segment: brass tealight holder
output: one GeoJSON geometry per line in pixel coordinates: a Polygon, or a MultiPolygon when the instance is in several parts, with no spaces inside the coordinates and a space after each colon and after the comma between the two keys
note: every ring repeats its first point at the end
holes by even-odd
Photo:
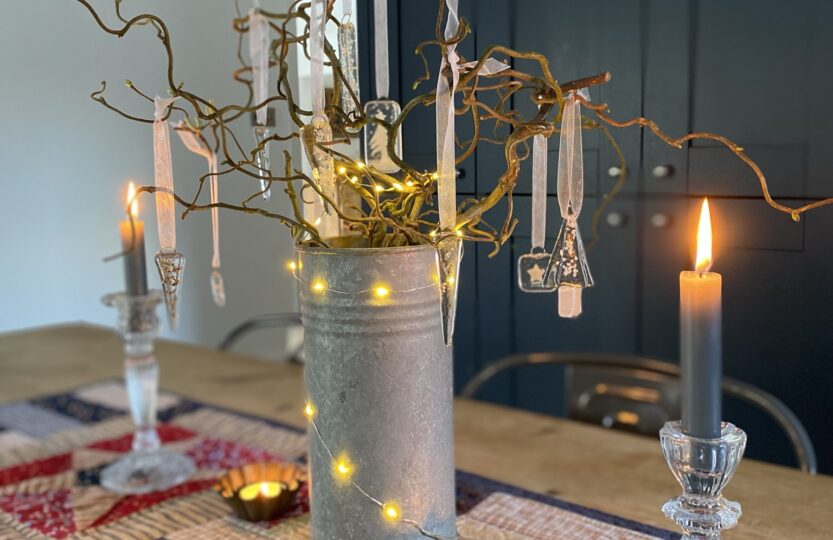
{"type": "Polygon", "coordinates": [[[215,482],[214,488],[229,505],[239,518],[252,522],[267,521],[277,518],[291,507],[301,486],[306,480],[306,471],[293,463],[254,463],[230,470],[215,482]]]}

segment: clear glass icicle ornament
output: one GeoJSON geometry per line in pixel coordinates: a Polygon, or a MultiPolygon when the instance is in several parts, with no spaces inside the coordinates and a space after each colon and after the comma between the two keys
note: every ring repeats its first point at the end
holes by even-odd
{"type": "Polygon", "coordinates": [[[253,128],[254,136],[258,149],[255,153],[255,163],[258,170],[258,174],[261,178],[260,183],[263,198],[269,200],[271,195],[271,191],[269,178],[271,177],[270,165],[269,144],[267,140],[271,135],[271,131],[269,127],[258,125],[253,128]]]}
{"type": "MultiPolygon", "coordinates": [[[[346,86],[343,90],[341,100],[342,109],[350,122],[357,121],[361,108],[359,88],[359,77],[358,56],[356,27],[346,15],[338,30],[339,59],[346,86]]],[[[353,133],[361,132],[361,127],[353,127],[347,126],[346,131],[353,133]]]]}
{"type": "Polygon", "coordinates": [[[327,214],[335,213],[328,201],[335,201],[335,172],[333,156],[328,149],[332,141],[332,130],[327,118],[322,115],[316,115],[309,124],[302,127],[301,132],[301,137],[304,149],[311,168],[314,179],[318,184],[324,199],[324,207],[327,214]]]}
{"type": "Polygon", "coordinates": [[[573,318],[579,316],[582,311],[582,289],[593,286],[593,280],[586,257],[577,222],[580,214],[584,196],[583,177],[583,155],[580,106],[574,93],[570,93],[565,97],[562,117],[558,167],[557,194],[561,216],[564,220],[555,243],[546,277],[547,284],[558,288],[558,311],[560,317],[573,318]]]}

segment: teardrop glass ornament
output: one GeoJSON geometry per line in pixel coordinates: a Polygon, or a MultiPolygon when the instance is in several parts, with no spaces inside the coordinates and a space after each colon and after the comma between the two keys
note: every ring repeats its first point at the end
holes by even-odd
{"type": "Polygon", "coordinates": [[[178,321],[178,299],[184,271],[185,261],[185,257],[177,251],[170,249],[162,249],[155,255],[155,261],[160,277],[166,305],[169,325],[172,330],[176,328],[178,321]]]}
{"type": "Polygon", "coordinates": [[[271,190],[269,178],[271,177],[269,147],[269,142],[265,142],[271,135],[271,129],[265,126],[258,125],[253,128],[254,135],[256,143],[260,148],[255,154],[255,163],[258,169],[258,174],[261,178],[260,183],[263,198],[269,201],[271,194],[271,190]]]}
{"type": "Polygon", "coordinates": [[[455,235],[441,240],[437,243],[438,261],[438,275],[441,298],[441,313],[444,339],[447,346],[452,346],[459,284],[459,273],[463,252],[463,242],[455,235]]]}
{"type": "MultiPolygon", "coordinates": [[[[339,59],[346,87],[342,89],[341,100],[342,109],[350,122],[356,122],[360,114],[361,106],[359,83],[357,36],[355,25],[348,20],[344,20],[341,24],[338,31],[339,59]]],[[[362,127],[345,126],[345,131],[352,133],[358,133],[362,127]]]]}

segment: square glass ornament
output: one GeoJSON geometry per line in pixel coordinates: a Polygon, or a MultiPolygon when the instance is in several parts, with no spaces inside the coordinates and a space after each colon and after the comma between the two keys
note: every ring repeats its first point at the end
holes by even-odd
{"type": "MultiPolygon", "coordinates": [[[[390,125],[397,120],[401,113],[401,107],[397,102],[389,99],[378,99],[369,101],[365,104],[365,114],[368,120],[365,126],[364,141],[365,158],[367,165],[386,173],[393,173],[398,172],[400,168],[393,160],[387,150],[389,137],[388,128],[372,120],[377,119],[390,125]]],[[[395,138],[394,147],[395,156],[401,159],[402,153],[402,137],[401,130],[397,130],[394,134],[395,138]]]]}
{"type": "Polygon", "coordinates": [[[521,255],[518,259],[518,286],[523,292],[536,293],[545,293],[554,292],[556,288],[554,282],[545,280],[547,269],[550,266],[551,254],[546,252],[543,248],[533,248],[532,252],[521,255]]]}

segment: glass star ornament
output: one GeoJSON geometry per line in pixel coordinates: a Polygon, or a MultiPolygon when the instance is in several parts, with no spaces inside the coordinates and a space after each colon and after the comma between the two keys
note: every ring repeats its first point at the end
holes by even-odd
{"type": "Polygon", "coordinates": [[[263,142],[271,136],[271,130],[265,126],[258,125],[253,128],[254,136],[257,144],[260,148],[255,155],[255,163],[258,169],[258,174],[261,178],[260,182],[263,199],[270,200],[271,193],[269,178],[271,176],[270,167],[269,142],[263,142]]]}
{"type": "MultiPolygon", "coordinates": [[[[389,173],[398,172],[400,168],[393,160],[388,151],[388,140],[391,135],[385,126],[372,120],[379,119],[389,125],[395,122],[401,113],[401,107],[396,101],[385,99],[369,100],[365,106],[365,114],[368,121],[365,126],[364,143],[366,161],[368,165],[382,172],[389,173]]],[[[395,136],[394,151],[397,158],[402,158],[402,135],[401,130],[397,129],[393,136],[395,136]]]]}
{"type": "Polygon", "coordinates": [[[558,289],[558,306],[559,316],[567,318],[576,318],[582,313],[582,304],[581,297],[583,289],[593,286],[594,281],[589,269],[583,244],[576,220],[572,218],[567,218],[563,222],[557,238],[545,279],[546,286],[558,289]]]}
{"type": "Polygon", "coordinates": [[[448,347],[452,344],[454,330],[458,289],[459,285],[459,273],[463,252],[463,243],[460,238],[453,236],[441,240],[437,243],[438,261],[438,272],[441,297],[441,309],[443,332],[445,343],[448,347]]]}
{"type": "Polygon", "coordinates": [[[185,262],[185,257],[180,253],[172,249],[162,249],[155,255],[155,260],[160,277],[168,316],[169,326],[172,330],[176,328],[178,321],[178,298],[184,270],[185,262]]]}
{"type": "Polygon", "coordinates": [[[536,293],[545,293],[554,292],[556,288],[555,284],[545,279],[548,267],[550,266],[551,254],[546,252],[543,248],[536,247],[529,253],[523,254],[518,259],[518,286],[523,292],[536,293]]]}

